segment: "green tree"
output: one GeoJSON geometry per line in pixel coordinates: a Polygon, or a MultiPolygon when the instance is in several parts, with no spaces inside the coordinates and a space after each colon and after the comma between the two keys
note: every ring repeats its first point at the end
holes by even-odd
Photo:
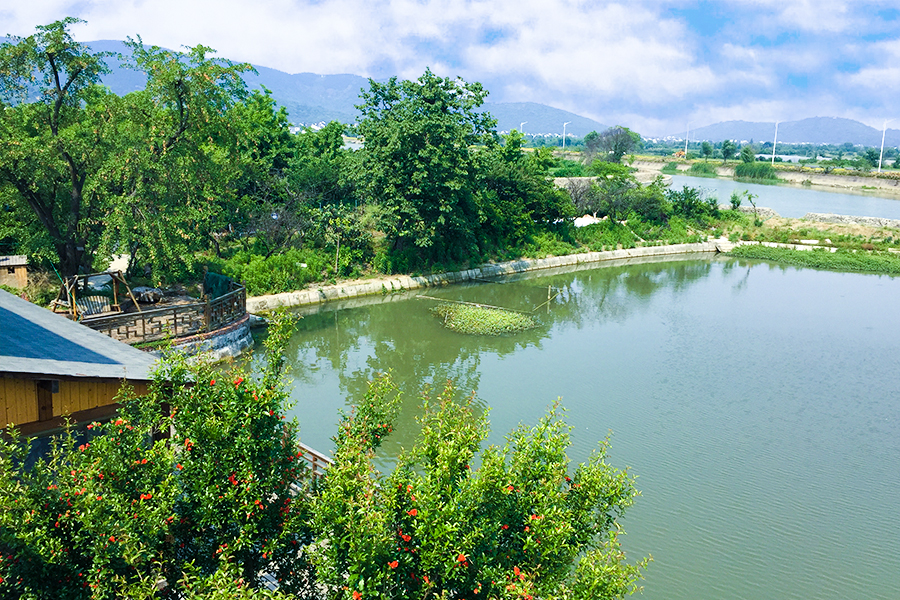
{"type": "Polygon", "coordinates": [[[69,26],[80,21],[71,17],[36,29],[36,33],[26,38],[7,36],[12,40],[0,45],[0,139],[0,185],[6,188],[6,195],[21,203],[35,215],[40,226],[30,230],[41,237],[47,249],[54,254],[63,274],[73,274],[93,260],[90,249],[96,245],[99,233],[96,219],[102,208],[96,196],[90,192],[88,179],[111,151],[108,120],[96,104],[106,95],[95,87],[101,75],[108,72],[103,53],[90,53],[86,47],[74,41],[68,31],[69,26]]]}
{"type": "Polygon", "coordinates": [[[549,151],[523,152],[524,137],[516,131],[505,137],[503,145],[493,138],[487,139],[484,147],[475,154],[476,182],[476,197],[481,225],[482,245],[494,244],[500,248],[510,245],[515,246],[538,227],[550,225],[560,220],[574,216],[572,203],[564,191],[558,188],[548,176],[550,161],[549,151]]]}
{"type": "Polygon", "coordinates": [[[584,164],[591,164],[601,148],[601,135],[596,131],[592,131],[586,135],[583,140],[584,150],[584,164]]]}
{"type": "Polygon", "coordinates": [[[494,127],[495,121],[489,114],[477,111],[487,94],[480,84],[439,77],[428,70],[416,81],[397,81],[396,77],[383,84],[370,79],[369,88],[361,97],[359,131],[365,142],[353,177],[361,193],[372,202],[381,203],[390,214],[391,226],[387,232],[395,251],[413,250],[428,260],[463,259],[477,250],[478,211],[474,198],[475,180],[472,146],[494,127]]]}
{"type": "MultiPolygon", "coordinates": [[[[208,57],[212,50],[203,46],[189,47],[185,53],[144,46],[139,38],[127,42],[133,52],[129,66],[148,74],[146,88],[120,99],[116,135],[121,150],[109,156],[98,176],[97,191],[110,199],[102,248],[107,252],[117,248],[128,248],[152,268],[155,280],[185,277],[193,268],[193,253],[212,245],[215,233],[223,229],[237,214],[238,190],[244,179],[243,163],[251,163],[246,168],[253,172],[253,162],[261,159],[259,129],[252,120],[244,123],[231,118],[231,112],[246,95],[246,87],[240,75],[252,67],[208,57]],[[254,157],[247,148],[256,146],[254,157]]],[[[264,101],[257,97],[243,114],[259,110],[264,101]]]]}
{"type": "Polygon", "coordinates": [[[599,135],[599,151],[605,156],[606,160],[616,163],[620,163],[623,156],[632,152],[639,147],[641,140],[640,135],[626,127],[620,126],[615,126],[609,128],[599,135]]]}
{"type": "Polygon", "coordinates": [[[15,38],[0,47],[0,89],[7,104],[0,115],[0,188],[14,202],[18,216],[28,209],[37,217],[32,245],[45,248],[37,255],[52,258],[64,275],[90,269],[106,253],[139,250],[160,276],[166,271],[185,267],[183,258],[211,237],[212,231],[223,223],[220,217],[238,173],[237,130],[228,126],[227,111],[245,93],[240,73],[250,68],[208,58],[209,49],[198,45],[184,53],[173,53],[131,41],[131,66],[148,74],[146,89],[120,98],[97,84],[100,75],[107,71],[103,53],[93,54],[72,39],[67,28],[79,20],[70,18],[37,28],[37,33],[27,38],[15,38]]]}
{"type": "Polygon", "coordinates": [[[756,158],[756,154],[753,146],[748,144],[742,147],[740,151],[740,158],[743,163],[751,163],[755,162],[756,158]]]}
{"type": "Polygon", "coordinates": [[[728,159],[733,157],[736,151],[736,147],[733,141],[729,140],[724,140],[721,145],[721,150],[723,158],[723,164],[727,162],[728,159]]]}
{"type": "Polygon", "coordinates": [[[701,153],[707,163],[709,158],[713,153],[713,146],[707,141],[703,141],[701,147],[701,153]]]}

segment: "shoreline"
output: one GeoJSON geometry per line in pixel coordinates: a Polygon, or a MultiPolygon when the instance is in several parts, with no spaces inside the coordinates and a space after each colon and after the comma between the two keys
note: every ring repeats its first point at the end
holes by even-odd
{"type": "MultiPolygon", "coordinates": [[[[807,189],[814,188],[823,191],[831,191],[843,193],[854,193],[869,196],[887,193],[892,198],[900,198],[900,179],[885,177],[879,177],[875,174],[868,175],[858,174],[841,174],[825,173],[808,170],[785,170],[777,169],[778,182],[753,182],[763,184],[786,185],[807,189]],[[809,181],[809,185],[804,185],[804,181],[809,181]]],[[[646,176],[661,174],[661,169],[669,162],[663,157],[659,162],[644,157],[634,161],[632,166],[638,169],[638,173],[646,173],[646,176]]],[[[715,166],[719,178],[734,180],[734,167],[719,164],[715,166]]],[[[692,176],[687,171],[691,165],[687,163],[678,163],[679,175],[692,176]]]]}
{"type": "Polygon", "coordinates": [[[703,242],[684,244],[647,246],[627,249],[583,253],[537,259],[522,259],[498,263],[488,263],[472,269],[424,276],[401,275],[353,281],[289,292],[247,298],[247,311],[251,313],[265,312],[284,307],[308,306],[349,299],[443,286],[470,281],[478,281],[503,276],[548,269],[631,259],[661,258],[680,255],[728,252],[741,242],[731,242],[726,238],[718,238],[703,242]]]}

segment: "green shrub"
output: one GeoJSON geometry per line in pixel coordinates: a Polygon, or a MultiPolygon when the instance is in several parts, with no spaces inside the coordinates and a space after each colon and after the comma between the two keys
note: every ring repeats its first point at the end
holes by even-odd
{"type": "Polygon", "coordinates": [[[678,169],[678,163],[673,161],[666,164],[661,170],[662,173],[671,174],[677,174],[679,170],[678,169]]]}
{"type": "MultiPolygon", "coordinates": [[[[588,247],[592,251],[602,251],[606,249],[615,249],[620,245],[624,248],[634,248],[636,241],[636,235],[630,228],[611,220],[605,220],[598,223],[579,228],[576,233],[576,238],[580,244],[588,247]]],[[[642,223],[638,218],[637,222],[642,223]]]]}
{"type": "Polygon", "coordinates": [[[570,254],[576,251],[576,247],[560,238],[560,236],[548,231],[538,231],[530,236],[522,250],[522,255],[527,257],[540,258],[551,256],[560,256],[570,254]]]}
{"type": "Polygon", "coordinates": [[[283,253],[266,257],[241,251],[224,263],[223,273],[246,285],[248,294],[257,295],[292,291],[301,289],[309,283],[322,280],[333,265],[334,256],[319,250],[307,249],[298,250],[292,248],[283,253]]]}

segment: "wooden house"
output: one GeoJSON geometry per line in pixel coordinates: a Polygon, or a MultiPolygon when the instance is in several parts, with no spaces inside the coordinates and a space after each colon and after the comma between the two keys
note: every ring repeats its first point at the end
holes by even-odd
{"type": "Polygon", "coordinates": [[[28,260],[26,255],[13,255],[11,256],[0,256],[0,285],[4,285],[19,289],[24,289],[28,283],[28,260]]]}
{"type": "Polygon", "coordinates": [[[126,379],[137,393],[146,393],[155,361],[154,357],[73,321],[0,290],[0,429],[15,423],[21,433],[28,435],[44,432],[62,427],[65,415],[77,422],[102,420],[113,415],[119,407],[113,400],[126,379]]]}

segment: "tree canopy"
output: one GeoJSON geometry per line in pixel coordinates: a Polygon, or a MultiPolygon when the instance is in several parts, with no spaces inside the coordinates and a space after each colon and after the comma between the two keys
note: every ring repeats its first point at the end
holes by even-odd
{"type": "Polygon", "coordinates": [[[418,80],[398,82],[396,76],[385,83],[369,80],[369,91],[363,91],[358,130],[365,143],[355,180],[361,192],[371,200],[384,206],[390,213],[389,234],[396,250],[413,244],[420,253],[438,260],[446,258],[459,259],[469,256],[477,246],[476,232],[479,221],[475,198],[475,171],[472,145],[481,140],[496,124],[489,114],[477,111],[487,94],[480,84],[439,77],[427,70],[418,80]]]}

